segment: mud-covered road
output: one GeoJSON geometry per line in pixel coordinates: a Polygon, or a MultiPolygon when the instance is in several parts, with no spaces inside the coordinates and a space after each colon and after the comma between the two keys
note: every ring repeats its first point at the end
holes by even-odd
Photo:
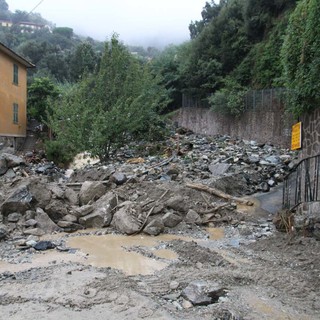
{"type": "MultiPolygon", "coordinates": [[[[0,262],[0,309],[1,319],[147,319],[305,319],[320,319],[320,270],[319,243],[311,238],[296,237],[279,233],[273,229],[270,223],[270,214],[260,208],[251,209],[246,220],[239,229],[228,226],[216,229],[207,229],[196,227],[181,226],[168,236],[150,237],[139,235],[128,237],[108,233],[108,229],[90,230],[72,234],[59,234],[45,238],[56,241],[62,239],[68,248],[78,249],[60,253],[57,249],[43,252],[23,252],[15,256],[15,264],[0,262]],[[194,306],[180,294],[192,281],[218,282],[225,290],[217,302],[208,305],[194,306]],[[254,229],[269,223],[272,235],[252,241],[250,235],[254,229]]],[[[8,242],[0,244],[2,254],[4,249],[11,250],[8,242]]]]}
{"type": "MultiPolygon", "coordinates": [[[[89,165],[83,170],[75,170],[71,178],[67,178],[67,173],[33,154],[23,159],[6,153],[1,155],[0,198],[0,319],[21,320],[60,319],[113,319],[117,320],[148,319],[187,319],[308,320],[320,320],[320,246],[317,240],[293,233],[289,234],[277,232],[272,222],[275,213],[281,206],[281,183],[286,173],[294,167],[294,154],[287,150],[251,141],[238,141],[225,136],[212,138],[190,134],[171,137],[161,148],[166,156],[133,153],[138,149],[132,147],[122,150],[112,163],[101,165],[89,165]],[[229,200],[187,186],[195,183],[234,196],[229,200]],[[249,206],[238,201],[244,195],[255,205],[249,206]]],[[[150,149],[139,146],[140,153],[150,149]]]]}

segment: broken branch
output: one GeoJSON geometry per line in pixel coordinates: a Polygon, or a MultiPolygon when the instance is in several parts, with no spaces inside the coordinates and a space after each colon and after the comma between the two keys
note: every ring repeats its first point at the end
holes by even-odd
{"type": "Polygon", "coordinates": [[[240,204],[243,204],[248,206],[252,206],[254,204],[250,201],[246,200],[240,198],[234,197],[219,190],[218,189],[209,187],[205,185],[199,184],[189,184],[191,183],[185,185],[189,188],[191,188],[199,191],[203,191],[209,193],[209,194],[217,196],[224,199],[234,201],[240,204]]]}

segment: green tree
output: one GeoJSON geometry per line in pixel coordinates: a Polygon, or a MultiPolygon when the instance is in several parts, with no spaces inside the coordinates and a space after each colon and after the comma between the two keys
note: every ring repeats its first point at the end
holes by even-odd
{"type": "Polygon", "coordinates": [[[9,7],[5,0],[0,0],[0,19],[8,19],[10,14],[9,9],[8,11],[9,7]]]}
{"type": "Polygon", "coordinates": [[[69,64],[71,80],[76,81],[86,72],[92,73],[95,69],[95,68],[98,64],[99,60],[98,57],[94,51],[92,45],[88,43],[82,43],[77,46],[75,50],[71,55],[69,62],[69,64]]]}
{"type": "Polygon", "coordinates": [[[55,34],[59,35],[68,39],[71,39],[73,36],[73,29],[68,27],[58,27],[53,30],[53,34],[55,34]]]}
{"type": "Polygon", "coordinates": [[[304,112],[311,110],[319,106],[320,102],[320,81],[319,77],[320,67],[320,2],[317,0],[301,0],[298,4],[290,19],[284,44],[282,50],[282,56],[285,73],[284,78],[290,93],[290,98],[289,109],[297,116],[304,112]]]}
{"type": "Polygon", "coordinates": [[[116,37],[112,37],[111,41],[106,43],[98,73],[84,77],[78,85],[74,86],[60,99],[55,103],[52,116],[49,120],[49,124],[56,135],[57,140],[79,151],[89,151],[95,156],[99,156],[101,160],[107,160],[111,152],[136,137],[153,138],[158,135],[159,119],[157,113],[167,102],[166,91],[160,86],[150,72],[148,66],[140,64],[119,41],[116,37]]]}
{"type": "Polygon", "coordinates": [[[49,98],[53,99],[58,97],[59,93],[58,89],[52,81],[48,78],[35,78],[32,83],[28,88],[28,114],[32,117],[43,123],[47,122],[47,116],[50,111],[50,105],[49,98]]]}

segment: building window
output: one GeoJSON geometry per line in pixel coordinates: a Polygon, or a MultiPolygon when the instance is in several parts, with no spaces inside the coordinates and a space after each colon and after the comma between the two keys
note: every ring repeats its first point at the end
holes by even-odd
{"type": "Polygon", "coordinates": [[[18,108],[19,110],[18,104],[14,103],[13,106],[13,122],[14,124],[18,124],[18,110],[19,112],[18,108]]]}
{"type": "Polygon", "coordinates": [[[18,69],[19,71],[18,65],[14,64],[13,67],[13,83],[16,85],[18,85],[18,69]]]}

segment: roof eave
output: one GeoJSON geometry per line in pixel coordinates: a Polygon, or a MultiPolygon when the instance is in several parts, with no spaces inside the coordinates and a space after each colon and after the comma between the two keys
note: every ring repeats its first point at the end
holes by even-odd
{"type": "Polygon", "coordinates": [[[0,51],[4,52],[6,54],[17,61],[18,62],[23,65],[27,68],[35,68],[36,66],[21,56],[19,55],[9,48],[2,43],[0,41],[0,51]]]}

